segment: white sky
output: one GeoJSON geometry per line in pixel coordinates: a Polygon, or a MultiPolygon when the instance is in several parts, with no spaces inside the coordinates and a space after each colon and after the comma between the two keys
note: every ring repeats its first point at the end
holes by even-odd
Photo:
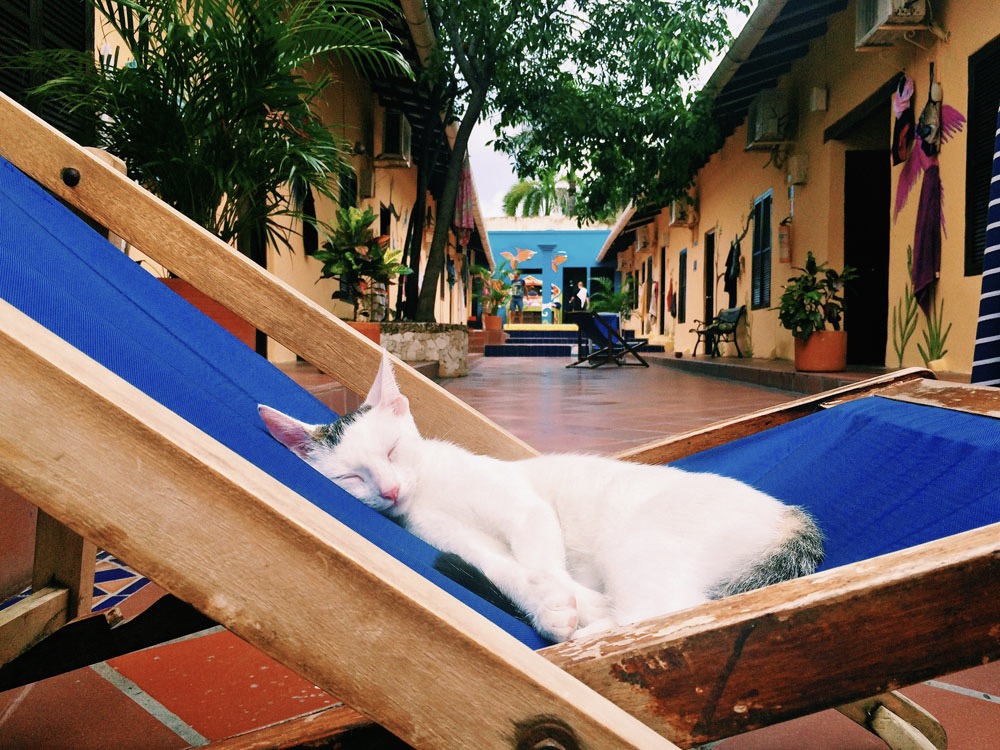
{"type": "MultiPolygon", "coordinates": [[[[469,151],[473,174],[483,218],[503,216],[502,201],[503,197],[518,180],[508,157],[492,149],[487,142],[493,139],[493,126],[491,122],[481,121],[475,128],[470,139],[469,151]]],[[[735,38],[740,32],[747,18],[740,14],[732,14],[729,25],[735,38]]],[[[707,63],[697,78],[704,83],[714,70],[722,56],[720,55],[707,63]]]]}

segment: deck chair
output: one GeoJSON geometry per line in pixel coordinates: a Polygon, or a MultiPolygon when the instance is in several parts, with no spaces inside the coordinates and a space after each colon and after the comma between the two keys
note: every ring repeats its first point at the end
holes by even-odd
{"type": "Polygon", "coordinates": [[[645,359],[639,354],[639,350],[649,342],[645,338],[626,339],[619,330],[617,315],[596,313],[589,310],[583,310],[567,314],[567,322],[574,323],[577,327],[577,360],[566,367],[575,367],[585,364],[592,368],[613,362],[617,366],[649,366],[645,359]]]}
{"type": "MultiPolygon", "coordinates": [[[[537,636],[435,573],[424,550],[271,441],[249,415],[260,399],[312,419],[329,413],[245,347],[241,348],[95,236],[38,187],[44,185],[332,375],[363,392],[378,365],[378,349],[6,100],[0,102],[0,155],[20,169],[4,164],[0,325],[0,483],[82,537],[122,557],[173,594],[326,689],[416,747],[526,747],[665,748],[698,743],[858,699],[997,657],[996,526],[963,510],[956,535],[901,549],[911,538],[893,539],[894,551],[598,637],[537,650],[537,636]],[[75,188],[62,183],[66,167],[78,172],[75,188]],[[913,613],[902,630],[894,627],[900,613],[913,613]]],[[[746,465],[802,460],[803,435],[761,448],[753,442],[799,427],[807,436],[827,429],[814,421],[843,409],[823,407],[872,393],[926,403],[969,404],[975,424],[931,430],[930,443],[958,443],[951,451],[924,450],[923,458],[961,454],[974,432],[980,467],[996,446],[996,393],[939,385],[909,371],[663,441],[621,457],[663,464],[738,440],[746,465]]],[[[409,391],[422,431],[453,438],[502,457],[531,456],[532,450],[400,364],[401,387],[409,391]]],[[[934,421],[943,422],[956,412],[934,407],[934,421]]],[[[981,474],[964,486],[997,486],[981,474]]],[[[947,469],[931,489],[948,488],[947,469]]],[[[925,419],[900,424],[903,436],[925,419]]],[[[975,467],[952,462],[951,471],[975,467]]]]}

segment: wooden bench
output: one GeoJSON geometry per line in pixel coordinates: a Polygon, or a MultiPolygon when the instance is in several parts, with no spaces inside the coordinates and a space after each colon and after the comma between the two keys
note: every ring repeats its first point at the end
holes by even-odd
{"type": "Polygon", "coordinates": [[[719,342],[732,342],[736,347],[738,356],[743,357],[736,336],[739,321],[745,315],[746,305],[737,307],[723,309],[709,324],[695,319],[697,327],[689,330],[697,335],[697,340],[693,352],[694,357],[697,353],[698,345],[704,341],[706,351],[714,357],[720,356],[719,342]]]}

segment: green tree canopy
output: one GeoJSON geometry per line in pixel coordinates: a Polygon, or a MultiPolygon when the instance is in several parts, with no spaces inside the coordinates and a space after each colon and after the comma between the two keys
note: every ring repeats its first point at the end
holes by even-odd
{"type": "Polygon", "coordinates": [[[49,69],[52,78],[33,93],[93,118],[97,144],[125,160],[130,176],[201,225],[228,241],[236,239],[244,252],[263,264],[268,243],[287,242],[279,216],[297,212],[296,201],[309,187],[336,200],[342,156],[347,147],[314,113],[314,103],[330,80],[317,65],[332,55],[367,71],[411,72],[399,53],[397,40],[377,19],[399,11],[390,0],[349,0],[335,4],[274,0],[90,0],[102,18],[120,37],[125,48],[102,56],[95,67],[92,54],[49,50],[24,59],[34,70],[49,69]]]}
{"type": "Polygon", "coordinates": [[[749,11],[750,0],[437,0],[427,0],[438,38],[438,72],[459,82],[455,108],[459,126],[438,210],[438,218],[418,308],[419,319],[433,319],[434,288],[444,263],[444,251],[461,165],[472,129],[483,114],[496,117],[496,147],[515,158],[517,173],[524,179],[551,172],[577,175],[576,216],[581,219],[604,217],[608,211],[638,199],[665,201],[677,196],[716,144],[707,101],[691,92],[691,81],[704,63],[730,41],[726,11],[749,11]]]}

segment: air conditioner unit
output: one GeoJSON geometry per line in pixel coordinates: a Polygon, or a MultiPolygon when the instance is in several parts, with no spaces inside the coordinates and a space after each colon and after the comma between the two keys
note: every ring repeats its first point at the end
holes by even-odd
{"type": "Polygon", "coordinates": [[[794,113],[791,107],[789,93],[778,89],[768,89],[760,92],[751,103],[747,117],[747,141],[746,150],[768,150],[776,146],[792,142],[795,123],[794,113]]]}
{"type": "Polygon", "coordinates": [[[362,167],[359,171],[358,183],[359,197],[362,199],[368,199],[373,198],[375,194],[374,185],[374,170],[369,167],[362,167]]]}
{"type": "Polygon", "coordinates": [[[387,110],[385,114],[382,144],[382,152],[375,158],[381,165],[386,166],[411,167],[411,144],[412,138],[411,125],[404,114],[397,111],[387,110]]]}
{"type": "Polygon", "coordinates": [[[927,15],[926,0],[857,0],[856,11],[856,49],[860,50],[881,48],[893,45],[905,32],[929,28],[924,20],[927,15]]]}
{"type": "Polygon", "coordinates": [[[697,225],[698,217],[694,204],[682,199],[671,201],[669,208],[669,226],[692,226],[697,225]]]}

